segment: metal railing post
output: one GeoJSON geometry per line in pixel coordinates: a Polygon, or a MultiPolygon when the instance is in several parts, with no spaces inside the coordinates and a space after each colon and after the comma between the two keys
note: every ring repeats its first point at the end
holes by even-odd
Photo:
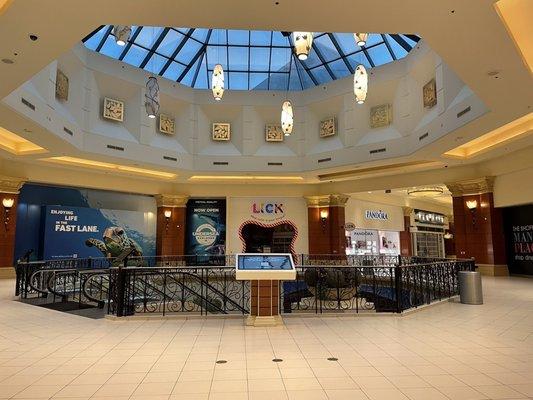
{"type": "Polygon", "coordinates": [[[401,313],[403,311],[402,298],[402,271],[403,267],[399,266],[393,269],[395,273],[395,287],[396,301],[396,305],[397,313],[401,313]]]}

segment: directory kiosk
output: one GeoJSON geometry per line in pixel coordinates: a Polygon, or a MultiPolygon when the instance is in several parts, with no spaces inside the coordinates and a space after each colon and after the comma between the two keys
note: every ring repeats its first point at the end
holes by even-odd
{"type": "Polygon", "coordinates": [[[279,325],[283,323],[279,313],[280,281],[296,279],[296,272],[293,259],[291,254],[273,253],[264,254],[258,253],[242,253],[236,255],[236,280],[251,280],[250,315],[247,320],[247,325],[260,326],[266,326],[279,325]]]}

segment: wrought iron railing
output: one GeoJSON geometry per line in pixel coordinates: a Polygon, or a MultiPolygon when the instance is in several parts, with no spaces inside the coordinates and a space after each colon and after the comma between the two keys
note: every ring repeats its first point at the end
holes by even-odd
{"type": "MultiPolygon", "coordinates": [[[[112,260],[100,259],[76,259],[46,262],[21,263],[17,267],[17,294],[24,298],[34,296],[47,297],[52,301],[72,301],[96,305],[102,308],[107,304],[107,312],[119,316],[147,313],[195,313],[203,315],[215,313],[222,314],[247,314],[249,310],[250,287],[248,281],[235,281],[234,256],[222,256],[226,265],[188,265],[193,258],[186,256],[166,256],[162,257],[130,257],[118,266],[112,260]]],[[[412,257],[317,255],[301,255],[297,257],[297,280],[281,282],[280,309],[283,313],[372,312],[400,312],[458,294],[457,276],[460,270],[474,270],[474,260],[425,259],[412,257]]]]}

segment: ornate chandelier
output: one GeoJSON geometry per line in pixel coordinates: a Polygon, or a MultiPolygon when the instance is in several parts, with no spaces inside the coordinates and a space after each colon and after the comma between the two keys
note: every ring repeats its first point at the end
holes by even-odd
{"type": "Polygon", "coordinates": [[[361,47],[365,45],[369,35],[368,33],[354,33],[354,37],[357,45],[361,47]]]}
{"type": "Polygon", "coordinates": [[[368,87],[368,76],[365,67],[360,63],[356,68],[354,75],[354,93],[357,104],[363,104],[366,98],[368,87]]]}
{"type": "Polygon", "coordinates": [[[435,186],[437,187],[422,187],[412,188],[407,190],[407,194],[412,197],[434,197],[443,194],[444,191],[442,187],[435,186]]]}
{"type": "Polygon", "coordinates": [[[222,99],[224,91],[224,74],[223,69],[221,64],[217,64],[214,68],[212,76],[212,90],[215,100],[219,101],[222,99]]]}
{"type": "Polygon", "coordinates": [[[120,46],[125,46],[130,36],[131,32],[131,26],[127,26],[115,25],[113,28],[113,34],[115,38],[116,43],[120,46]]]}
{"type": "Polygon", "coordinates": [[[156,118],[156,116],[159,112],[160,105],[159,94],[159,87],[158,82],[156,78],[152,76],[148,78],[146,85],[145,102],[145,107],[147,114],[149,118],[156,118]]]}
{"type": "Polygon", "coordinates": [[[282,130],[283,130],[285,136],[289,136],[292,132],[293,128],[293,111],[292,106],[290,101],[285,101],[282,106],[281,119],[282,130]]]}
{"type": "Polygon", "coordinates": [[[295,51],[297,56],[299,60],[306,60],[312,46],[313,36],[313,32],[293,32],[293,38],[295,51]]]}

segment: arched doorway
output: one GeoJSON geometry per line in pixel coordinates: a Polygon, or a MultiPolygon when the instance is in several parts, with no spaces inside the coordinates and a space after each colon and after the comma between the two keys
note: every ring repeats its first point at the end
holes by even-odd
{"type": "Polygon", "coordinates": [[[270,224],[266,223],[260,223],[256,221],[246,221],[241,226],[239,230],[239,236],[243,244],[243,251],[247,253],[294,253],[294,243],[298,233],[296,226],[291,221],[282,221],[270,224]]]}

